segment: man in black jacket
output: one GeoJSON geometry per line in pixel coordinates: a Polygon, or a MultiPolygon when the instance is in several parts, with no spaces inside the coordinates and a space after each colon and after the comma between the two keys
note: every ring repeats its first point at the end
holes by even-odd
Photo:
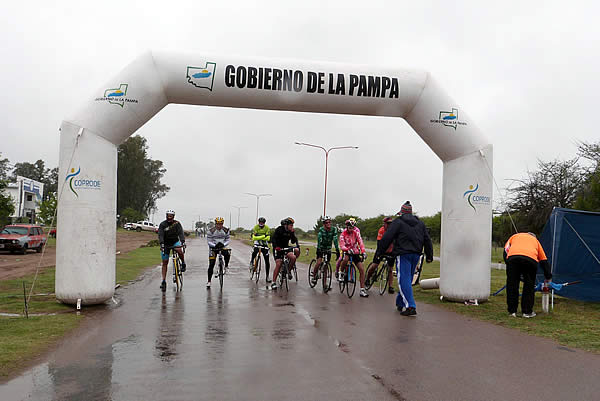
{"type": "Polygon", "coordinates": [[[394,245],[392,253],[396,258],[396,265],[399,288],[399,290],[396,300],[396,306],[403,316],[412,316],[416,315],[416,305],[412,291],[412,279],[421,254],[424,247],[427,264],[433,260],[433,246],[426,227],[422,221],[412,214],[412,206],[408,200],[402,206],[400,212],[397,213],[401,216],[392,222],[377,246],[376,258],[384,254],[389,245],[393,242],[394,245]]]}
{"type": "Polygon", "coordinates": [[[298,240],[294,232],[294,218],[289,217],[281,221],[281,225],[276,230],[271,238],[274,250],[275,268],[273,274],[273,281],[270,289],[277,290],[277,279],[284,257],[286,254],[290,263],[289,266],[288,279],[292,278],[291,273],[294,267],[297,258],[300,252],[300,248],[298,240]],[[294,248],[293,252],[287,251],[285,250],[290,247],[290,242],[297,245],[294,248]]]}
{"type": "Polygon", "coordinates": [[[166,220],[160,223],[158,230],[158,237],[160,246],[162,261],[162,280],[160,288],[164,293],[166,290],[166,276],[169,259],[170,250],[176,251],[178,253],[181,260],[181,271],[186,272],[186,266],[184,258],[184,254],[182,248],[185,244],[185,238],[183,229],[180,223],[175,218],[175,211],[170,209],[166,211],[166,220]]]}

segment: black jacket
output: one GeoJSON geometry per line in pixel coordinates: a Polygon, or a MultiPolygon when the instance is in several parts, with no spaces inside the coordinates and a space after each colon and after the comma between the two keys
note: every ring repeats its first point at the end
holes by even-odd
{"type": "Polygon", "coordinates": [[[392,253],[395,256],[406,254],[421,254],[424,247],[426,259],[429,261],[433,259],[433,248],[431,240],[425,224],[412,214],[404,214],[392,222],[386,231],[384,235],[377,245],[377,255],[383,255],[392,241],[394,245],[392,253]]]}
{"type": "Polygon", "coordinates": [[[273,248],[285,248],[290,246],[290,242],[298,245],[298,240],[294,232],[288,231],[285,228],[285,226],[279,226],[275,231],[271,239],[273,244],[273,248]]]}
{"type": "Polygon", "coordinates": [[[174,245],[178,241],[185,242],[185,238],[183,229],[181,225],[177,220],[173,220],[171,224],[166,220],[160,223],[158,230],[159,243],[164,244],[169,247],[174,245]]]}

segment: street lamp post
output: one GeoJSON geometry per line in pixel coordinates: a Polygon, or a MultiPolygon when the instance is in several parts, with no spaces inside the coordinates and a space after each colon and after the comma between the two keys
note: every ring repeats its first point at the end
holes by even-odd
{"type": "Polygon", "coordinates": [[[273,195],[271,194],[258,194],[250,193],[246,193],[244,194],[255,196],[256,198],[256,220],[254,221],[258,220],[259,214],[259,201],[260,197],[271,196],[273,195]]]}
{"type": "Polygon", "coordinates": [[[324,195],[324,203],[323,216],[327,215],[326,214],[326,210],[327,188],[328,166],[328,160],[329,152],[333,150],[340,149],[358,149],[358,146],[350,146],[332,147],[326,150],[324,147],[312,144],[305,143],[295,142],[296,145],[307,146],[317,148],[323,150],[325,153],[325,172],[324,195]]]}
{"type": "Polygon", "coordinates": [[[240,227],[240,213],[241,209],[248,208],[244,206],[232,206],[233,208],[237,208],[238,210],[238,224],[236,228],[236,229],[240,227]]]}

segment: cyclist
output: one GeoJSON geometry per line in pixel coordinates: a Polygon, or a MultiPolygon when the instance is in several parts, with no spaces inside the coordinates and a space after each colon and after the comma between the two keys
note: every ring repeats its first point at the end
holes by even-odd
{"type": "Polygon", "coordinates": [[[258,219],[258,224],[253,228],[251,236],[254,243],[254,247],[250,263],[250,268],[253,268],[254,264],[254,260],[261,250],[265,260],[266,280],[267,285],[272,282],[269,276],[270,267],[269,254],[268,242],[270,241],[270,228],[266,224],[266,220],[263,216],[258,219]],[[264,248],[260,248],[257,246],[263,246],[264,248]]]}
{"type": "MultiPolygon", "coordinates": [[[[338,281],[343,281],[343,276],[340,272],[340,268],[342,261],[343,263],[343,258],[338,258],[336,262],[336,266],[335,277],[338,281]]],[[[356,225],[356,220],[354,217],[350,217],[348,220],[354,223],[355,227],[355,231],[356,229],[360,234],[360,230],[356,225]]],[[[338,229],[340,232],[344,230],[342,228],[341,231],[338,227],[338,229]]]]}
{"type": "Polygon", "coordinates": [[[183,229],[180,222],[175,219],[175,211],[169,208],[166,212],[166,220],[160,223],[158,230],[158,237],[160,246],[162,261],[162,281],[160,287],[164,293],[166,290],[166,277],[170,251],[171,249],[177,252],[181,260],[181,271],[186,272],[186,265],[182,248],[185,244],[185,238],[183,229]]]}
{"type": "Polygon", "coordinates": [[[316,257],[316,262],[315,266],[311,272],[311,280],[313,285],[316,285],[317,279],[317,272],[323,260],[323,257],[326,253],[331,259],[331,251],[332,243],[335,245],[337,261],[340,259],[340,252],[338,242],[338,231],[337,227],[332,227],[332,218],[326,215],[323,219],[323,226],[319,229],[318,234],[316,257]]]}
{"type": "Polygon", "coordinates": [[[209,259],[208,280],[206,285],[207,289],[211,287],[211,280],[215,265],[218,251],[220,251],[224,258],[225,264],[225,268],[227,271],[230,258],[230,251],[223,248],[228,246],[230,242],[230,236],[229,229],[224,226],[224,219],[221,217],[216,217],[214,221],[215,223],[214,227],[208,230],[207,235],[207,241],[209,249],[209,259]]]}
{"type": "Polygon", "coordinates": [[[360,297],[368,297],[368,294],[365,288],[365,275],[363,261],[365,259],[366,255],[365,247],[360,234],[360,230],[356,227],[356,223],[354,219],[348,219],[345,223],[347,228],[341,232],[339,240],[340,247],[344,253],[344,256],[340,268],[344,275],[350,258],[355,264],[357,266],[360,273],[360,297]]]}
{"type": "Polygon", "coordinates": [[[288,252],[287,256],[290,263],[288,274],[288,279],[292,279],[292,274],[291,272],[300,253],[300,248],[298,240],[294,232],[294,218],[289,217],[281,221],[281,224],[275,231],[272,239],[274,251],[275,267],[273,277],[273,281],[271,285],[271,289],[276,290],[277,288],[277,279],[283,260],[286,255],[282,249],[289,247],[290,242],[296,245],[293,252],[288,252]]]}
{"type": "MultiPolygon", "coordinates": [[[[393,251],[393,244],[390,245],[384,254],[380,256],[374,257],[372,267],[366,271],[366,281],[368,282],[377,269],[380,263],[382,258],[385,260],[389,267],[388,282],[388,293],[394,294],[393,281],[393,274],[395,259],[392,253],[393,251]]],[[[377,242],[379,242],[385,233],[393,219],[390,217],[385,217],[383,220],[383,226],[379,229],[377,237],[377,242]]]]}

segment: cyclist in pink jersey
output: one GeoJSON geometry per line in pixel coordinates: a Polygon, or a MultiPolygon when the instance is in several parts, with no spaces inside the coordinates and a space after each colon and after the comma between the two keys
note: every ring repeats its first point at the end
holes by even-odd
{"type": "Polygon", "coordinates": [[[354,219],[350,219],[345,222],[347,228],[341,232],[339,239],[339,243],[341,250],[345,253],[340,268],[344,275],[350,258],[358,268],[360,275],[360,297],[368,297],[368,294],[365,288],[365,274],[363,262],[366,256],[366,252],[362,238],[360,234],[360,230],[356,227],[356,223],[354,219]]]}

